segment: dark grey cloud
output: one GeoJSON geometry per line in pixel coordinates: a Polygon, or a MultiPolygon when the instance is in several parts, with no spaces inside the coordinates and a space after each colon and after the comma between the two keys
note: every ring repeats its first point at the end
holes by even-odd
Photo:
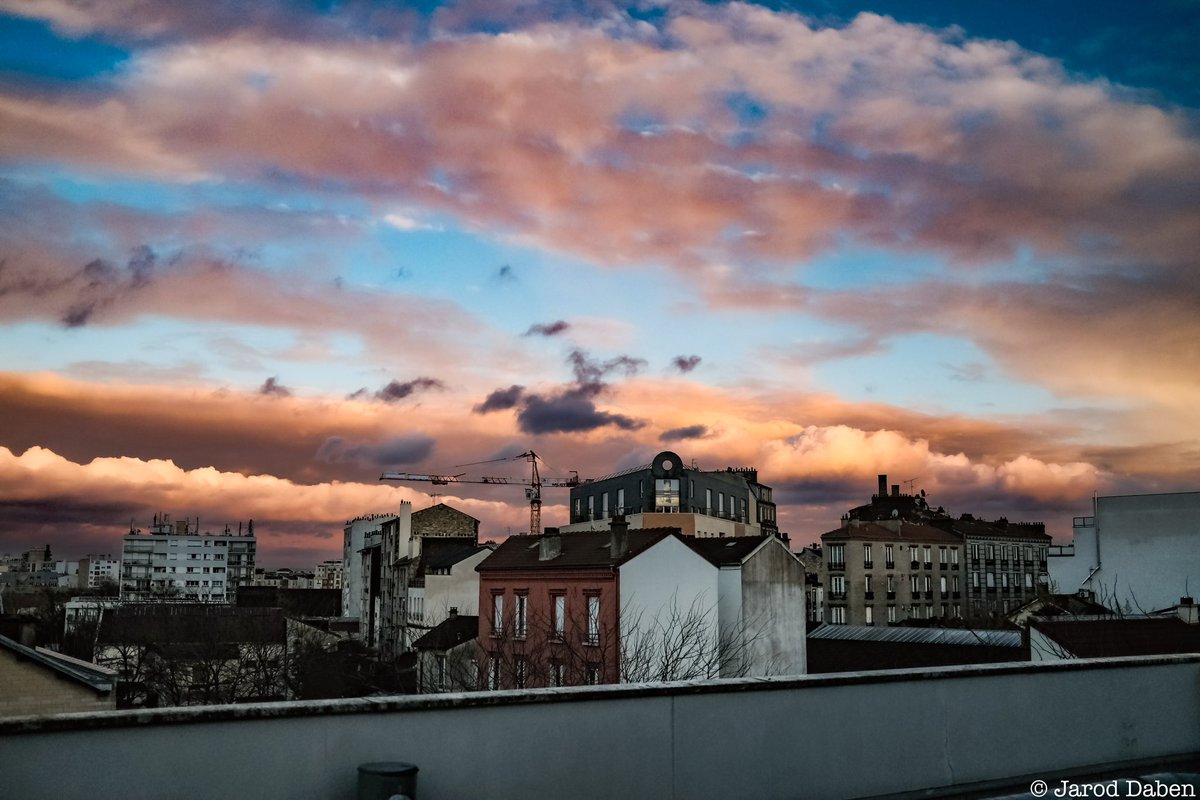
{"type": "MultiPolygon", "coordinates": [[[[68,328],[82,327],[88,324],[96,312],[118,301],[125,295],[146,287],[151,283],[158,256],[152,248],[143,244],[134,249],[124,268],[120,268],[103,259],[94,259],[83,266],[77,274],[53,287],[47,286],[41,287],[41,292],[71,284],[76,286],[76,299],[70,303],[60,316],[61,323],[68,328]]],[[[34,295],[39,294],[38,287],[28,287],[34,295]]]]}
{"type": "Polygon", "coordinates": [[[563,320],[559,320],[545,324],[534,324],[522,335],[527,337],[536,335],[547,337],[553,337],[566,331],[571,327],[569,323],[563,320]]]}
{"type": "Polygon", "coordinates": [[[609,388],[605,378],[611,374],[632,375],[645,365],[646,361],[623,355],[604,361],[593,359],[584,350],[574,349],[567,355],[567,363],[571,366],[575,376],[575,381],[555,391],[539,393],[528,393],[523,386],[515,385],[494,391],[472,410],[479,414],[516,408],[518,427],[527,434],[587,431],[613,425],[625,430],[636,430],[646,423],[626,415],[602,411],[596,407],[595,399],[609,388]]]}
{"type": "Polygon", "coordinates": [[[473,412],[481,414],[510,409],[516,406],[523,399],[524,387],[519,385],[513,385],[505,389],[498,389],[490,393],[483,402],[473,407],[473,412]]]}
{"type": "Polygon", "coordinates": [[[672,442],[693,439],[705,438],[708,434],[708,430],[706,426],[697,424],[689,426],[680,427],[667,430],[662,433],[659,438],[664,442],[672,442]]]}
{"type": "Polygon", "coordinates": [[[445,389],[445,384],[438,379],[426,377],[419,377],[406,382],[392,381],[374,394],[375,398],[383,402],[392,403],[408,397],[416,392],[432,389],[445,389]]]}
{"type": "Polygon", "coordinates": [[[267,378],[259,390],[260,394],[268,396],[283,397],[288,397],[292,394],[291,390],[279,383],[276,376],[272,376],[267,378]]]}
{"type": "Polygon", "coordinates": [[[429,436],[422,434],[410,434],[388,438],[377,442],[352,441],[340,436],[332,436],[323,441],[319,447],[315,456],[318,460],[333,464],[349,463],[367,466],[387,466],[418,463],[429,457],[435,446],[435,441],[429,436]]]}
{"type": "Polygon", "coordinates": [[[524,405],[517,417],[518,425],[523,432],[534,434],[565,432],[581,432],[612,425],[625,430],[633,430],[643,427],[645,423],[622,414],[614,414],[597,409],[592,399],[592,391],[582,387],[574,387],[554,395],[531,395],[526,398],[524,405]]]}
{"type": "Polygon", "coordinates": [[[682,373],[688,373],[694,370],[702,361],[701,357],[697,355],[691,355],[685,356],[681,355],[675,357],[672,361],[672,365],[682,373]]]}

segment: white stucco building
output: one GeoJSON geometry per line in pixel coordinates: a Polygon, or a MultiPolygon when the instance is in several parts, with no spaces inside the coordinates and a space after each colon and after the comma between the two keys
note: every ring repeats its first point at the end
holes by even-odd
{"type": "Polygon", "coordinates": [[[1200,492],[1097,497],[1093,500],[1093,516],[1074,518],[1072,545],[1051,549],[1048,564],[1049,577],[1056,592],[1070,595],[1083,590],[1106,606],[1124,613],[1145,613],[1174,606],[1183,596],[1196,594],[1200,587],[1200,492]]]}

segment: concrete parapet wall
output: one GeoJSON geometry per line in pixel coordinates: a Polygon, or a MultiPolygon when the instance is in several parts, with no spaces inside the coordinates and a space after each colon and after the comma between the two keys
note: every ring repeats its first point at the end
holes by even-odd
{"type": "Polygon", "coordinates": [[[1062,662],[1048,665],[1010,664],[816,676],[325,701],[37,717],[0,721],[0,768],[6,796],[26,798],[161,798],[236,797],[348,800],[354,796],[357,764],[388,759],[418,764],[420,800],[451,798],[853,798],[988,782],[1200,753],[1200,655],[1062,662]]]}

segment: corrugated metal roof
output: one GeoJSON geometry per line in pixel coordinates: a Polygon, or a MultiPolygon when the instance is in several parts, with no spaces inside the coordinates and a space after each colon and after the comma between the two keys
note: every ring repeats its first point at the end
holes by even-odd
{"type": "Polygon", "coordinates": [[[1022,637],[1020,631],[982,630],[933,628],[835,625],[824,623],[807,635],[811,639],[840,640],[969,646],[1022,647],[1022,637]]]}

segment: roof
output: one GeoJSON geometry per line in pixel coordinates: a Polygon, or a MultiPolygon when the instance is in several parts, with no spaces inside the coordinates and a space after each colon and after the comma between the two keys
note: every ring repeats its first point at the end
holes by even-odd
{"type": "Polygon", "coordinates": [[[683,540],[688,546],[715,566],[719,566],[740,564],[750,555],[771,538],[762,536],[720,538],[684,536],[683,540]]]}
{"type": "Polygon", "coordinates": [[[662,527],[628,530],[628,546],[624,555],[616,559],[611,557],[611,544],[612,534],[610,530],[559,533],[561,552],[552,559],[539,560],[540,541],[549,537],[512,536],[500,544],[492,553],[475,568],[480,572],[526,569],[582,569],[617,566],[666,537],[679,534],[679,529],[662,527]]]}
{"type": "Polygon", "coordinates": [[[280,643],[286,639],[286,619],[280,608],[245,608],[211,604],[151,603],[118,607],[102,613],[97,638],[97,644],[174,645],[186,643],[280,643]]]}
{"type": "Polygon", "coordinates": [[[902,643],[935,645],[1008,647],[1021,648],[1022,636],[1020,631],[908,627],[904,626],[887,627],[844,625],[835,625],[824,623],[808,634],[809,639],[902,643]]]}
{"type": "Polygon", "coordinates": [[[114,688],[117,674],[115,671],[41,648],[30,648],[0,634],[0,647],[14,653],[17,657],[52,671],[60,676],[84,685],[102,694],[110,691],[114,688]]]}
{"type": "Polygon", "coordinates": [[[341,590],[316,588],[312,589],[298,589],[267,586],[242,586],[237,589],[236,602],[237,607],[262,607],[282,609],[285,615],[293,617],[328,617],[339,616],[341,612],[341,590]]]}
{"type": "Polygon", "coordinates": [[[1035,540],[1049,542],[1052,538],[1044,532],[1044,526],[1040,523],[1013,523],[1004,518],[994,521],[986,521],[967,516],[957,519],[938,522],[949,529],[965,537],[1000,539],[1035,540]]]}
{"type": "Polygon", "coordinates": [[[447,569],[482,551],[488,550],[492,548],[482,545],[467,545],[434,553],[430,553],[430,557],[425,560],[424,567],[426,571],[434,569],[447,569]]]}
{"type": "Polygon", "coordinates": [[[435,650],[444,651],[471,640],[478,636],[478,629],[479,617],[468,615],[455,615],[448,618],[411,643],[413,648],[419,650],[435,650]]]}
{"type": "Polygon", "coordinates": [[[890,520],[881,522],[864,522],[852,521],[835,530],[826,533],[821,536],[822,542],[859,541],[907,542],[961,544],[961,537],[936,527],[902,520],[890,520]]]}
{"type": "Polygon", "coordinates": [[[1075,657],[1090,658],[1183,653],[1200,653],[1200,625],[1189,624],[1177,618],[1136,617],[1132,618],[1033,618],[1030,625],[1075,657]]]}

